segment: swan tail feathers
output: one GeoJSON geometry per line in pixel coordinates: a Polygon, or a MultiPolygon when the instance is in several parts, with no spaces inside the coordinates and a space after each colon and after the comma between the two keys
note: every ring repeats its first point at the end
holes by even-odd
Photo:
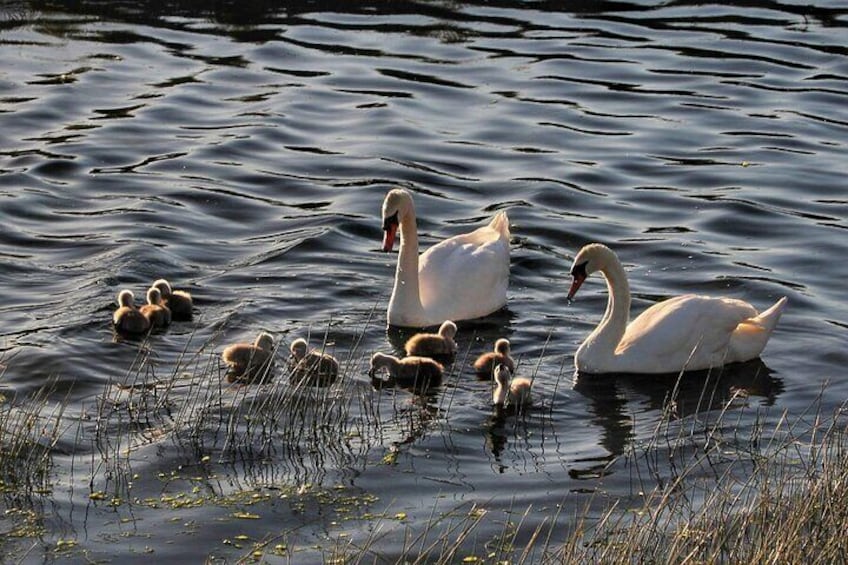
{"type": "Polygon", "coordinates": [[[769,308],[756,316],[742,321],[732,333],[729,345],[727,362],[747,361],[758,357],[764,348],[771,334],[778,322],[788,300],[784,296],[769,308]]]}
{"type": "Polygon", "coordinates": [[[506,211],[502,211],[497,213],[491,221],[489,227],[501,233],[503,237],[508,239],[510,237],[509,222],[508,217],[506,211]]]}
{"type": "Polygon", "coordinates": [[[745,321],[744,323],[753,323],[759,326],[768,333],[771,333],[776,326],[787,303],[787,297],[783,297],[769,308],[755,317],[745,321]]]}

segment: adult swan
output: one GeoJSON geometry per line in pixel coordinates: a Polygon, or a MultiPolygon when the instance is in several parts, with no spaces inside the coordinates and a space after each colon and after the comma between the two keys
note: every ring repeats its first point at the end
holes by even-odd
{"type": "Polygon", "coordinates": [[[708,297],[689,294],[672,298],[653,305],[628,324],[631,296],[626,274],[615,253],[602,244],[591,244],[582,248],[575,258],[571,272],[573,279],[568,299],[572,299],[586,278],[599,270],[607,283],[609,295],[606,313],[597,327],[584,341],[575,354],[575,366],[580,373],[672,373],[687,370],[701,370],[729,363],[751,360],[760,355],[780,317],[787,300],[784,296],[760,315],[752,305],[737,299],[708,297]]]}
{"type": "Polygon", "coordinates": [[[393,189],[386,195],[382,208],[384,237],[382,250],[390,252],[399,226],[401,240],[393,291],[388,306],[387,319],[389,326],[422,327],[437,325],[447,320],[462,320],[482,317],[498,310],[505,305],[509,273],[509,228],[507,214],[502,211],[495,216],[490,223],[471,232],[446,239],[430,248],[419,257],[419,250],[415,210],[411,194],[403,189],[393,189]]]}

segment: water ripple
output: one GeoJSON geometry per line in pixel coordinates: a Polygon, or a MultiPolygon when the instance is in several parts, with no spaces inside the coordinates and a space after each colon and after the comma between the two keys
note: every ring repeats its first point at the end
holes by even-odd
{"type": "MultiPolygon", "coordinates": [[[[700,292],[745,298],[760,307],[786,294],[790,305],[759,367],[733,375],[776,413],[802,413],[830,379],[829,403],[845,399],[846,273],[845,114],[848,9],[763,2],[741,6],[605,1],[558,8],[549,2],[373,5],[178,2],[78,2],[71,6],[23,1],[20,15],[0,20],[5,66],[0,82],[0,179],[1,393],[6,397],[31,395],[52,378],[69,403],[68,434],[79,434],[92,462],[104,433],[122,431],[130,406],[118,402],[136,379],[140,391],[170,379],[176,387],[127,437],[133,456],[107,458],[106,466],[130,462],[142,477],[194,465],[205,448],[223,463],[206,462],[221,482],[279,488],[303,480],[329,485],[340,477],[360,489],[398,497],[414,530],[427,516],[411,516],[436,487],[455,504],[484,498],[496,507],[504,485],[534,508],[549,505],[551,492],[629,494],[632,484],[615,457],[654,430],[668,387],[629,382],[572,388],[572,353],[603,313],[607,292],[599,279],[588,280],[582,300],[566,303],[570,263],[581,244],[599,240],[617,249],[627,267],[637,310],[680,292],[700,292]],[[393,185],[414,192],[421,248],[483,224],[502,209],[511,219],[512,259],[508,309],[484,321],[460,324],[459,345],[473,357],[506,335],[526,372],[535,374],[543,408],[523,422],[497,422],[489,408],[490,388],[458,363],[447,385],[424,400],[400,391],[372,391],[366,373],[370,353],[397,350],[399,337],[386,334],[383,315],[394,281],[397,253],[382,253],[380,204],[393,185]],[[299,334],[327,342],[345,362],[346,381],[322,397],[336,409],[349,402],[344,439],[322,452],[320,425],[299,441],[283,428],[268,451],[237,414],[275,395],[269,389],[222,389],[218,359],[225,342],[253,338],[259,330],[271,331],[284,348],[299,334]],[[151,281],[163,276],[195,294],[198,316],[140,341],[116,337],[108,324],[119,289],[131,288],[140,302],[151,281]],[[217,408],[221,421],[193,431],[179,416],[207,417],[217,408]],[[245,450],[225,452],[218,425],[245,450]],[[92,405],[113,415],[96,431],[92,405]]],[[[103,546],[119,509],[86,508],[95,518],[80,518],[79,503],[55,491],[68,531],[97,531],[83,542],[94,560],[121,550],[103,546]]],[[[208,552],[233,531],[225,524],[213,533],[198,532],[185,551],[208,552]]],[[[173,535],[151,508],[139,508],[147,527],[163,540],[173,535]]],[[[753,419],[740,410],[740,433],[772,417],[764,411],[753,419]]],[[[106,482],[111,469],[85,469],[85,482],[106,482]]],[[[279,523],[300,527],[303,517],[279,508],[279,523]]],[[[79,446],[73,437],[57,443],[66,458],[79,446]]],[[[206,508],[192,515],[205,525],[214,511],[206,508]]],[[[481,525],[482,535],[498,535],[503,526],[481,525]]],[[[284,417],[272,425],[300,425],[284,417]]],[[[526,516],[532,528],[543,518],[526,516]]]]}

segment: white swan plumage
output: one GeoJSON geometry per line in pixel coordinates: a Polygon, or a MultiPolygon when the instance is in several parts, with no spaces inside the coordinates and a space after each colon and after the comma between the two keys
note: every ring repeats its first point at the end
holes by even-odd
{"type": "Polygon", "coordinates": [[[385,197],[382,208],[384,237],[383,251],[392,250],[398,227],[402,233],[394,285],[387,312],[387,321],[390,326],[413,327],[435,326],[446,320],[464,320],[482,317],[501,309],[506,303],[509,274],[509,222],[506,212],[501,211],[486,225],[468,233],[450,237],[431,247],[419,257],[417,226],[414,203],[411,194],[403,189],[392,189],[385,197]]]}
{"type": "Polygon", "coordinates": [[[575,356],[575,368],[582,373],[672,373],[707,369],[731,363],[747,361],[759,357],[779,319],[787,301],[785,296],[760,314],[748,303],[739,299],[710,297],[691,294],[679,296],[654,304],[628,324],[631,299],[626,273],[616,254],[606,246],[595,243],[583,247],[574,259],[571,271],[573,281],[568,297],[570,301],[587,277],[599,270],[607,283],[609,294],[607,309],[600,323],[579,347],[575,356]]]}

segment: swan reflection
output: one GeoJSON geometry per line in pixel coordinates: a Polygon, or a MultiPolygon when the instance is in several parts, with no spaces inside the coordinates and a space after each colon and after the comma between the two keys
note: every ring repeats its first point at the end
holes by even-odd
{"type": "Polygon", "coordinates": [[[573,389],[587,400],[591,421],[602,429],[601,444],[613,458],[622,454],[634,437],[634,416],[652,411],[661,411],[668,408],[670,419],[680,419],[706,412],[723,409],[732,399],[757,397],[764,406],[771,406],[783,389],[783,382],[759,358],[748,362],[727,365],[719,369],[673,374],[652,375],[616,374],[592,375],[576,373],[573,389]]]}

